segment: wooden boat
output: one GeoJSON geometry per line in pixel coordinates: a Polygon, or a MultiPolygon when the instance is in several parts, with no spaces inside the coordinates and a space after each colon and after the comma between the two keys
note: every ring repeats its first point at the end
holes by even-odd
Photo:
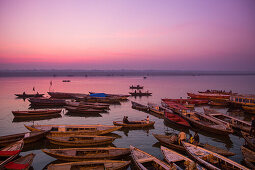
{"type": "Polygon", "coordinates": [[[104,94],[108,97],[113,97],[123,101],[128,100],[128,97],[131,95],[121,94],[115,94],[103,93],[89,92],[91,94],[96,94],[94,95],[99,94],[104,94]]]}
{"type": "Polygon", "coordinates": [[[150,96],[153,94],[149,92],[148,91],[144,92],[139,92],[141,91],[137,92],[136,91],[134,92],[130,92],[128,93],[132,96],[150,96]]]}
{"type": "Polygon", "coordinates": [[[247,170],[249,169],[245,167],[225,157],[218,154],[205,149],[198,146],[193,145],[185,142],[182,142],[183,145],[187,152],[192,158],[196,160],[201,164],[207,168],[212,170],[229,169],[234,169],[247,170]]]}
{"type": "Polygon", "coordinates": [[[117,130],[121,128],[121,126],[100,125],[32,125],[30,126],[24,125],[28,130],[33,131],[39,131],[43,130],[45,131],[50,130],[50,133],[55,135],[59,135],[62,136],[66,134],[68,135],[72,134],[77,135],[100,135],[112,132],[117,130]]]}
{"type": "Polygon", "coordinates": [[[11,162],[10,162],[4,166],[6,168],[4,169],[11,170],[17,169],[22,170],[29,170],[30,167],[32,163],[35,156],[35,154],[31,153],[25,156],[23,156],[11,162]]]}
{"type": "Polygon", "coordinates": [[[169,122],[172,123],[176,124],[181,126],[190,127],[190,124],[184,119],[180,116],[176,114],[175,114],[170,110],[166,109],[168,110],[165,110],[164,115],[164,119],[169,122]]]}
{"type": "Polygon", "coordinates": [[[247,166],[252,169],[255,169],[255,152],[249,149],[245,146],[241,146],[241,150],[244,158],[244,160],[247,166]]]}
{"type": "Polygon", "coordinates": [[[24,145],[24,141],[23,140],[19,140],[21,141],[18,141],[14,143],[12,143],[5,147],[1,149],[0,150],[0,154],[1,160],[0,164],[0,168],[1,170],[4,166],[6,164],[12,160],[16,157],[18,156],[22,149],[24,145]]]}
{"type": "Polygon", "coordinates": [[[144,121],[129,121],[128,125],[127,123],[123,123],[123,121],[113,121],[113,124],[117,126],[121,126],[127,128],[141,128],[153,126],[155,123],[154,121],[149,121],[149,123],[145,123],[147,122],[143,120],[144,121]]]}
{"type": "Polygon", "coordinates": [[[245,140],[245,141],[250,148],[254,151],[255,151],[255,143],[254,140],[255,142],[255,137],[251,137],[248,133],[242,132],[241,132],[243,137],[245,140]]]}
{"type": "Polygon", "coordinates": [[[227,95],[236,94],[238,93],[234,93],[230,90],[229,92],[224,90],[208,90],[204,91],[197,91],[200,93],[214,94],[224,94],[227,95]]]}
{"type": "Polygon", "coordinates": [[[246,106],[255,107],[255,95],[240,95],[234,94],[236,95],[231,95],[229,102],[230,107],[239,107],[246,106]]]}
{"type": "Polygon", "coordinates": [[[66,105],[68,106],[75,107],[81,107],[90,108],[94,109],[107,110],[109,109],[109,105],[101,105],[95,104],[91,103],[93,104],[87,103],[89,104],[82,102],[76,102],[70,101],[66,101],[66,105]]]}
{"type": "Polygon", "coordinates": [[[87,161],[75,162],[56,164],[50,164],[47,169],[50,170],[65,170],[82,169],[107,170],[120,170],[124,169],[129,165],[131,161],[127,161],[111,160],[96,160],[92,161],[87,161]]]}
{"type": "Polygon", "coordinates": [[[181,145],[179,145],[177,139],[178,141],[178,136],[174,134],[170,136],[163,135],[159,134],[152,134],[159,142],[165,146],[166,146],[172,149],[180,151],[185,151],[184,147],[181,145]]]}
{"type": "Polygon", "coordinates": [[[28,101],[32,104],[30,105],[39,106],[64,106],[65,104],[65,100],[63,99],[46,98],[44,98],[46,97],[38,97],[34,98],[29,98],[28,101]]]}
{"type": "Polygon", "coordinates": [[[111,144],[116,138],[108,136],[101,136],[83,135],[79,135],[59,136],[55,136],[50,134],[46,136],[49,141],[54,144],[59,145],[77,147],[94,146],[102,145],[111,144]]]}
{"type": "Polygon", "coordinates": [[[61,117],[61,114],[59,113],[54,113],[52,114],[37,114],[23,115],[16,115],[15,118],[20,119],[29,119],[30,120],[38,118],[50,118],[61,117]]]}
{"type": "Polygon", "coordinates": [[[164,98],[166,99],[162,99],[161,98],[162,102],[168,103],[166,102],[174,102],[180,104],[190,104],[199,105],[208,104],[209,101],[208,100],[194,99],[181,99],[183,98],[179,99],[170,99],[164,98]]]}
{"type": "Polygon", "coordinates": [[[14,116],[23,115],[35,115],[46,114],[50,114],[61,113],[62,109],[58,109],[50,110],[46,109],[48,110],[36,110],[20,111],[12,111],[12,112],[14,116]]]}
{"type": "Polygon", "coordinates": [[[63,99],[74,99],[78,97],[84,97],[88,96],[88,94],[80,93],[75,93],[59,92],[46,92],[52,97],[50,98],[63,99]]]}
{"type": "Polygon", "coordinates": [[[137,168],[137,169],[142,170],[153,169],[157,169],[164,170],[162,169],[169,170],[170,168],[170,166],[165,163],[164,162],[149,154],[141,150],[130,145],[130,149],[132,158],[137,168]]]}
{"type": "MultiPolygon", "coordinates": [[[[153,134],[154,137],[163,145],[175,150],[181,151],[185,151],[184,147],[183,146],[178,144],[178,136],[175,134],[174,134],[170,136],[163,135],[159,134],[153,134]],[[173,136],[175,135],[176,137],[173,136]]],[[[205,144],[199,143],[199,146],[216,153],[226,156],[231,156],[235,155],[235,154],[231,152],[224,149],[207,144],[205,144]]]]}
{"type": "Polygon", "coordinates": [[[137,85],[138,86],[133,86],[133,85],[128,88],[133,89],[143,89],[143,86],[137,85]]]}
{"type": "Polygon", "coordinates": [[[164,111],[165,109],[156,104],[152,103],[148,103],[148,107],[150,111],[156,113],[160,115],[164,115],[164,111]]]}
{"type": "Polygon", "coordinates": [[[62,82],[71,82],[71,80],[62,80],[62,82]]]}
{"type": "Polygon", "coordinates": [[[131,154],[129,148],[121,148],[107,147],[105,148],[76,148],[56,149],[42,149],[43,152],[59,160],[70,161],[83,161],[87,160],[104,159],[115,159],[125,155],[131,154]]]}
{"type": "Polygon", "coordinates": [[[5,146],[9,144],[20,140],[23,139],[25,144],[34,142],[41,139],[42,138],[43,138],[48,131],[40,131],[36,132],[30,132],[15,134],[11,135],[3,136],[0,137],[0,144],[1,146],[5,146]]]}
{"type": "Polygon", "coordinates": [[[121,99],[114,97],[94,97],[89,96],[85,97],[81,100],[83,101],[92,103],[91,102],[99,103],[103,103],[116,104],[122,104],[120,103],[121,99]]]}
{"type": "Polygon", "coordinates": [[[161,146],[161,151],[164,156],[164,158],[168,163],[169,164],[173,163],[177,170],[178,169],[189,169],[193,168],[198,169],[202,169],[199,165],[197,166],[195,162],[188,158],[174,151],[163,146],[161,146]]]}
{"type": "Polygon", "coordinates": [[[17,97],[22,98],[36,97],[43,97],[44,94],[37,94],[39,93],[35,94],[28,94],[24,93],[22,94],[15,94],[17,97]]]}
{"type": "Polygon", "coordinates": [[[231,124],[229,125],[233,128],[247,132],[249,132],[251,127],[251,123],[247,122],[231,116],[229,115],[224,114],[212,109],[210,109],[204,108],[204,113],[210,116],[215,118],[220,121],[221,121],[226,124],[231,124]]]}
{"type": "Polygon", "coordinates": [[[218,94],[212,93],[214,94],[208,93],[196,93],[198,94],[192,93],[187,93],[187,95],[193,99],[205,99],[209,100],[218,99],[229,99],[230,97],[230,95],[222,94],[218,94]]]}
{"type": "Polygon", "coordinates": [[[242,109],[247,112],[250,113],[255,114],[255,106],[242,106],[242,109]]]}
{"type": "Polygon", "coordinates": [[[88,113],[98,113],[102,112],[102,110],[94,109],[86,107],[77,107],[65,106],[66,109],[70,112],[81,113],[85,113],[83,114],[88,113]]]}
{"type": "Polygon", "coordinates": [[[138,110],[147,111],[149,110],[148,106],[143,105],[136,102],[131,101],[132,105],[132,109],[133,108],[138,110]]]}

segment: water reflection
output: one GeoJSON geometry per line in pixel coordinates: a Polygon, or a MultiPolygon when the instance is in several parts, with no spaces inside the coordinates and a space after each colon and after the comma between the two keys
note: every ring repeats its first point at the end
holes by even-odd
{"type": "Polygon", "coordinates": [[[117,131],[123,131],[123,133],[126,134],[124,135],[128,137],[128,133],[132,131],[141,131],[145,132],[148,137],[149,135],[149,131],[156,128],[153,127],[155,126],[150,126],[152,127],[141,128],[143,129],[139,128],[122,128],[119,130],[117,131]]]}
{"type": "Polygon", "coordinates": [[[40,117],[32,118],[34,117],[20,118],[14,117],[12,121],[12,122],[16,123],[14,122],[30,122],[42,120],[48,120],[57,118],[61,118],[63,117],[59,114],[55,114],[57,115],[53,115],[45,117],[40,117]]]}

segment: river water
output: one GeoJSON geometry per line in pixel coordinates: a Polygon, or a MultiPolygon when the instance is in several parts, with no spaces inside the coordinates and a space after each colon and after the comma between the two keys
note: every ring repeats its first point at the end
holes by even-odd
{"type": "MultiPolygon", "coordinates": [[[[114,132],[118,138],[113,142],[113,146],[120,147],[128,147],[132,145],[163,160],[163,155],[161,154],[158,141],[153,137],[152,133],[165,134],[173,133],[178,133],[181,129],[167,123],[162,119],[141,111],[135,110],[131,108],[131,100],[144,104],[151,102],[161,104],[161,98],[187,98],[187,92],[195,92],[209,89],[230,90],[234,92],[245,94],[255,94],[255,76],[161,76],[153,76],[146,79],[142,77],[10,77],[0,78],[0,92],[1,96],[0,101],[0,136],[24,132],[28,131],[23,124],[31,125],[32,124],[101,124],[112,125],[112,121],[122,120],[124,115],[129,117],[129,120],[138,120],[145,119],[148,114],[151,120],[155,121],[154,128],[143,130],[121,130],[114,132]],[[129,101],[120,103],[122,105],[111,105],[109,113],[103,113],[96,117],[84,117],[68,115],[64,110],[61,117],[46,120],[28,121],[23,121],[15,120],[11,112],[14,110],[27,110],[30,103],[26,100],[18,99],[13,95],[16,93],[32,93],[33,86],[36,92],[47,94],[48,91],[87,93],[90,91],[120,94],[128,94],[130,85],[144,85],[144,89],[152,92],[152,96],[139,98],[129,97],[129,101]],[[68,79],[72,82],[62,82],[63,79],[68,79]],[[49,85],[52,80],[52,86],[49,85]]],[[[245,141],[237,134],[227,136],[217,135],[213,135],[199,130],[200,141],[204,143],[208,143],[228,150],[237,154],[229,158],[241,164],[243,159],[240,147],[245,141]]],[[[51,146],[45,139],[25,147],[21,155],[25,155],[32,152],[37,154],[32,164],[34,169],[42,169],[55,160],[55,159],[43,153],[40,149],[47,148],[58,148],[55,146],[51,146]]],[[[214,108],[224,113],[228,112],[232,115],[244,120],[250,121],[252,116],[237,110],[230,111],[226,108],[214,108]]],[[[185,130],[186,133],[194,134],[194,130],[185,130]]],[[[202,111],[202,107],[197,107],[196,111],[202,111]]]]}

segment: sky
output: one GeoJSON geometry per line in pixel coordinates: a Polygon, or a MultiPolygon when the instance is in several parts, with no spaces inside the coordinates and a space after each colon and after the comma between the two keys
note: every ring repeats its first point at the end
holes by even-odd
{"type": "Polygon", "coordinates": [[[144,70],[148,69],[155,70],[214,70],[255,71],[255,0],[249,0],[124,0],[0,0],[0,69],[85,69],[127,69],[144,70]]]}

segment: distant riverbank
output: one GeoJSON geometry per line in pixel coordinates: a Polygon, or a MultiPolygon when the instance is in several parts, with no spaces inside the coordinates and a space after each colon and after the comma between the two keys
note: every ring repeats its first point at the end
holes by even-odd
{"type": "Polygon", "coordinates": [[[59,76],[64,77],[72,77],[76,76],[78,77],[99,76],[211,76],[218,75],[216,76],[224,75],[222,76],[229,75],[234,76],[239,75],[237,76],[244,75],[255,75],[255,72],[245,71],[193,71],[185,70],[187,71],[175,70],[1,70],[0,73],[0,77],[46,77],[50,76],[55,77],[59,76]]]}

